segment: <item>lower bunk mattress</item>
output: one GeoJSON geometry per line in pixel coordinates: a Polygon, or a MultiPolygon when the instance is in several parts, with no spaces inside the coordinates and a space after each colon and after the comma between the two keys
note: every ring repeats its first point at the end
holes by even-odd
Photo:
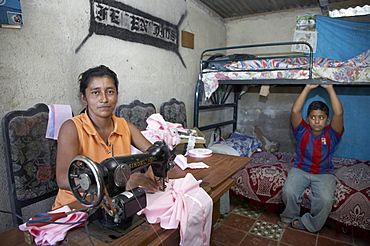
{"type": "MultiPolygon", "coordinates": [[[[351,230],[359,235],[365,234],[370,237],[370,161],[354,159],[333,157],[334,169],[337,185],[335,196],[336,200],[329,218],[337,222],[341,230],[351,230]]],[[[271,153],[269,152],[257,152],[252,155],[252,161],[245,167],[233,176],[235,184],[231,189],[232,193],[246,198],[259,205],[270,205],[270,208],[276,206],[283,204],[281,196],[283,185],[289,171],[293,166],[296,157],[294,153],[280,152],[271,153]]],[[[302,206],[309,209],[310,205],[308,198],[310,190],[308,188],[302,198],[302,206]]]]}

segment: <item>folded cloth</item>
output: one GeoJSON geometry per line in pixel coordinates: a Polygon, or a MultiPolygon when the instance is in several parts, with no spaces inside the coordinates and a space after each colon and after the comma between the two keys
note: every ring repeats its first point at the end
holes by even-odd
{"type": "Polygon", "coordinates": [[[61,126],[67,119],[72,118],[72,111],[70,105],[66,105],[50,104],[52,105],[48,105],[49,109],[49,118],[45,137],[51,139],[57,140],[59,132],[61,126]]]}
{"type": "MultiPolygon", "coordinates": [[[[27,231],[34,237],[34,241],[36,245],[55,245],[59,242],[63,240],[68,231],[69,230],[75,227],[82,226],[84,223],[77,223],[85,220],[88,214],[84,212],[73,212],[64,217],[57,220],[54,222],[63,223],[76,223],[74,224],[49,224],[42,226],[38,227],[31,224],[24,223],[18,226],[21,231],[27,231]]],[[[70,212],[71,210],[67,205],[59,208],[48,213],[70,212]]]]}
{"type": "Polygon", "coordinates": [[[184,131],[186,132],[187,130],[183,128],[183,126],[179,123],[174,123],[165,121],[162,115],[158,113],[154,113],[156,114],[153,114],[146,120],[148,125],[147,128],[148,129],[159,130],[163,130],[169,128],[176,128],[180,131],[184,131]]]}
{"type": "Polygon", "coordinates": [[[212,223],[212,216],[213,204],[212,200],[206,192],[201,188],[199,186],[202,181],[197,181],[192,174],[188,173],[185,178],[177,179],[171,179],[167,184],[167,189],[163,192],[147,193],[147,206],[143,210],[149,223],[160,223],[160,226],[165,229],[176,229],[180,224],[180,245],[210,245],[210,238],[212,223]]]}
{"type": "Polygon", "coordinates": [[[169,150],[173,150],[181,141],[180,136],[178,133],[179,131],[186,132],[189,130],[183,128],[181,124],[168,122],[163,119],[163,116],[158,113],[151,115],[147,120],[148,125],[146,130],[141,133],[152,143],[159,140],[164,140],[168,146],[169,150]]]}
{"type": "Polygon", "coordinates": [[[177,165],[183,170],[185,170],[187,168],[193,169],[204,168],[209,168],[209,166],[202,162],[187,163],[187,158],[184,156],[180,154],[176,156],[175,160],[174,160],[177,165]]]}

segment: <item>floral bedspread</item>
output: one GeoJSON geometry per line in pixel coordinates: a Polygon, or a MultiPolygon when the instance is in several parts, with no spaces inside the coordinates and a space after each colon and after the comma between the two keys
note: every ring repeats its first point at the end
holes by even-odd
{"type": "MultiPolygon", "coordinates": [[[[336,200],[329,218],[330,218],[346,226],[350,226],[366,230],[370,230],[370,161],[345,158],[334,157],[333,162],[335,167],[334,171],[337,183],[335,196],[336,200]]],[[[253,153],[251,162],[245,167],[233,176],[235,183],[231,190],[237,194],[257,202],[265,204],[283,204],[281,194],[283,185],[289,171],[293,166],[295,158],[295,153],[279,152],[271,153],[265,152],[253,153]]],[[[309,208],[310,205],[307,194],[311,191],[308,189],[303,197],[302,206],[309,208]]]]}
{"type": "MultiPolygon", "coordinates": [[[[280,59],[246,60],[233,62],[225,65],[225,71],[215,71],[209,70],[202,74],[202,80],[204,84],[204,89],[206,98],[210,97],[214,91],[218,88],[218,80],[246,80],[269,79],[308,79],[309,75],[308,70],[302,70],[298,68],[305,68],[309,67],[309,62],[307,58],[282,58],[280,59]],[[244,71],[247,70],[257,70],[260,69],[287,69],[289,70],[257,71],[244,71]]],[[[332,80],[338,82],[349,83],[370,82],[370,49],[365,52],[353,58],[346,61],[339,61],[323,58],[314,58],[313,65],[313,78],[320,78],[332,80]]]]}

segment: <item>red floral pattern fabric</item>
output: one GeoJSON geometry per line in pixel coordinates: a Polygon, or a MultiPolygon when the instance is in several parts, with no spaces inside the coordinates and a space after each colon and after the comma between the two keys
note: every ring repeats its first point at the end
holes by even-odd
{"type": "MultiPolygon", "coordinates": [[[[337,185],[335,196],[336,199],[329,217],[345,226],[360,228],[366,230],[370,230],[370,161],[344,158],[333,157],[334,171],[336,177],[337,185]]],[[[232,188],[232,192],[262,204],[283,204],[281,196],[282,188],[289,171],[293,166],[295,158],[295,153],[279,152],[271,153],[265,152],[253,153],[253,160],[245,167],[233,176],[235,184],[232,188]]],[[[311,207],[308,198],[309,189],[308,188],[303,196],[302,206],[306,208],[311,207]]]]}

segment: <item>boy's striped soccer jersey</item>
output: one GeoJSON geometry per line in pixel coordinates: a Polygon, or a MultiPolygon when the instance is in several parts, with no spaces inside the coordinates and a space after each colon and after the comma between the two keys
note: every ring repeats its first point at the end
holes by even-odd
{"type": "Polygon", "coordinates": [[[321,134],[317,137],[312,134],[312,130],[310,126],[302,119],[300,125],[293,130],[293,134],[297,141],[296,150],[297,148],[297,157],[295,162],[294,167],[302,170],[312,174],[334,174],[334,167],[332,163],[333,152],[334,152],[336,146],[339,142],[341,138],[342,134],[337,132],[332,128],[330,124],[324,128],[321,134]]]}

